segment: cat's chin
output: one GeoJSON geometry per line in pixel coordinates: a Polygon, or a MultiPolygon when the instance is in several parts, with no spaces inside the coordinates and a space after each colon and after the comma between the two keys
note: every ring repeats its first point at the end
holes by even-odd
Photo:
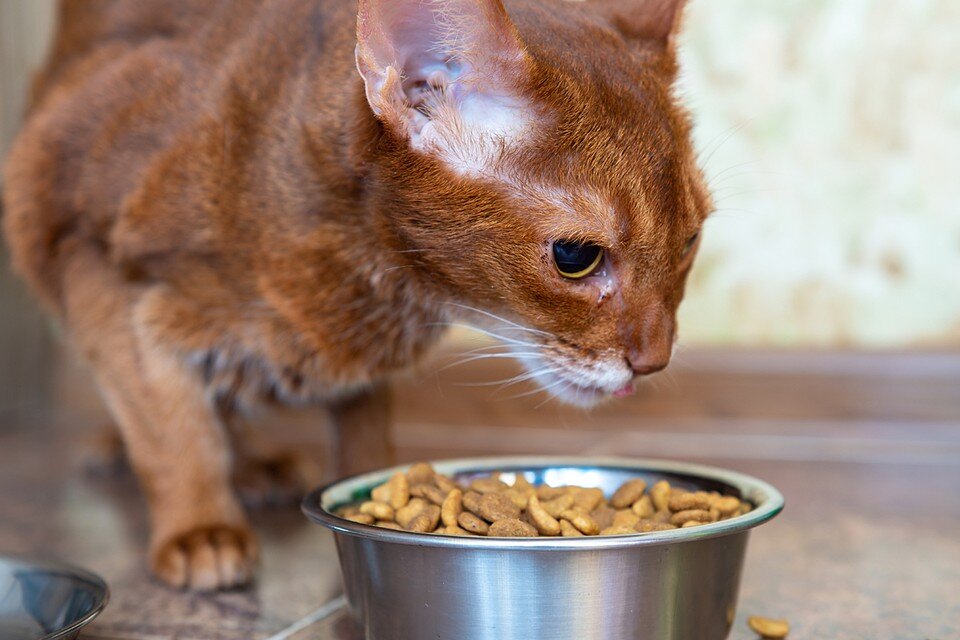
{"type": "Polygon", "coordinates": [[[539,383],[544,390],[559,401],[567,404],[584,408],[591,408],[615,398],[620,398],[632,395],[634,388],[633,382],[629,382],[620,387],[612,390],[606,387],[582,385],[569,380],[557,375],[540,376],[539,383]]]}
{"type": "Polygon", "coordinates": [[[558,393],[554,394],[557,399],[568,404],[585,408],[590,408],[596,406],[612,399],[626,397],[633,394],[634,390],[634,384],[630,383],[612,392],[604,388],[586,387],[577,385],[573,385],[558,393]]]}

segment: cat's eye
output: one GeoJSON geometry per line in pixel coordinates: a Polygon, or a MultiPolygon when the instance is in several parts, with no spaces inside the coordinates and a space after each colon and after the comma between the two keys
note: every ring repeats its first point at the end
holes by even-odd
{"type": "Polygon", "coordinates": [[[686,257],[691,251],[698,242],[700,235],[700,231],[691,236],[688,240],[685,245],[682,252],[682,257],[686,257]]]}
{"type": "Polygon", "coordinates": [[[568,241],[556,241],[553,245],[553,256],[556,267],[561,276],[570,279],[580,279],[588,276],[595,272],[602,262],[604,255],[603,249],[599,246],[590,242],[568,241]]]}

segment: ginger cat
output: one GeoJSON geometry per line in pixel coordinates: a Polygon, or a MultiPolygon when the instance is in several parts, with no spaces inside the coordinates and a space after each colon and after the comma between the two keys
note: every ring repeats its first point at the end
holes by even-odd
{"type": "Polygon", "coordinates": [[[547,392],[583,406],[630,391],[634,378],[666,367],[674,344],[675,316],[710,202],[689,138],[690,123],[671,91],[677,69],[674,45],[684,0],[360,0],[359,6],[345,0],[63,0],[59,32],[48,64],[37,80],[29,118],[5,165],[5,229],[16,266],[61,325],[68,340],[89,366],[118,425],[149,505],[153,530],[149,554],[155,575],[173,585],[202,589],[229,588],[249,581],[258,550],[231,481],[230,416],[265,402],[327,406],[339,430],[340,473],[391,463],[387,387],[390,374],[415,362],[452,321],[469,322],[504,339],[547,392]]]}

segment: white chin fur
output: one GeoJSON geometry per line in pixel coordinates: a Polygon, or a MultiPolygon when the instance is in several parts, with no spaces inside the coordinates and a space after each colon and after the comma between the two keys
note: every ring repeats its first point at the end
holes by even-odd
{"type": "Polygon", "coordinates": [[[529,372],[539,372],[532,377],[542,390],[564,403],[585,408],[593,407],[613,397],[613,393],[631,382],[632,374],[624,368],[610,364],[596,363],[588,369],[579,366],[573,367],[551,362],[541,358],[528,356],[519,358],[529,372]]]}

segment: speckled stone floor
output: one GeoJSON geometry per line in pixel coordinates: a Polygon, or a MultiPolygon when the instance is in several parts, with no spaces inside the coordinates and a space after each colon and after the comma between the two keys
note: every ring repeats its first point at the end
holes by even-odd
{"type": "MultiPolygon", "coordinates": [[[[462,385],[510,377],[512,370],[498,364],[476,363],[430,375],[431,365],[407,377],[397,390],[399,447],[404,460],[461,455],[517,453],[579,453],[664,457],[712,463],[759,476],[776,485],[788,499],[783,515],[752,533],[732,640],[753,638],[744,621],[752,613],[790,619],[793,639],[960,639],[960,354],[805,354],[723,351],[686,353],[668,375],[644,387],[636,397],[588,413],[542,403],[542,397],[507,398],[514,392],[462,385]]],[[[107,611],[80,637],[87,640],[228,639],[363,640],[342,607],[335,551],[330,537],[293,510],[258,512],[253,519],[264,547],[257,585],[245,591],[199,596],[171,591],[151,581],[144,567],[145,513],[131,476],[93,478],[78,471],[79,443],[103,417],[81,373],[65,368],[50,408],[0,423],[0,551],[52,555],[88,567],[104,576],[113,590],[107,611]]],[[[326,440],[315,420],[285,418],[277,434],[293,445],[322,452],[326,440]]]]}

